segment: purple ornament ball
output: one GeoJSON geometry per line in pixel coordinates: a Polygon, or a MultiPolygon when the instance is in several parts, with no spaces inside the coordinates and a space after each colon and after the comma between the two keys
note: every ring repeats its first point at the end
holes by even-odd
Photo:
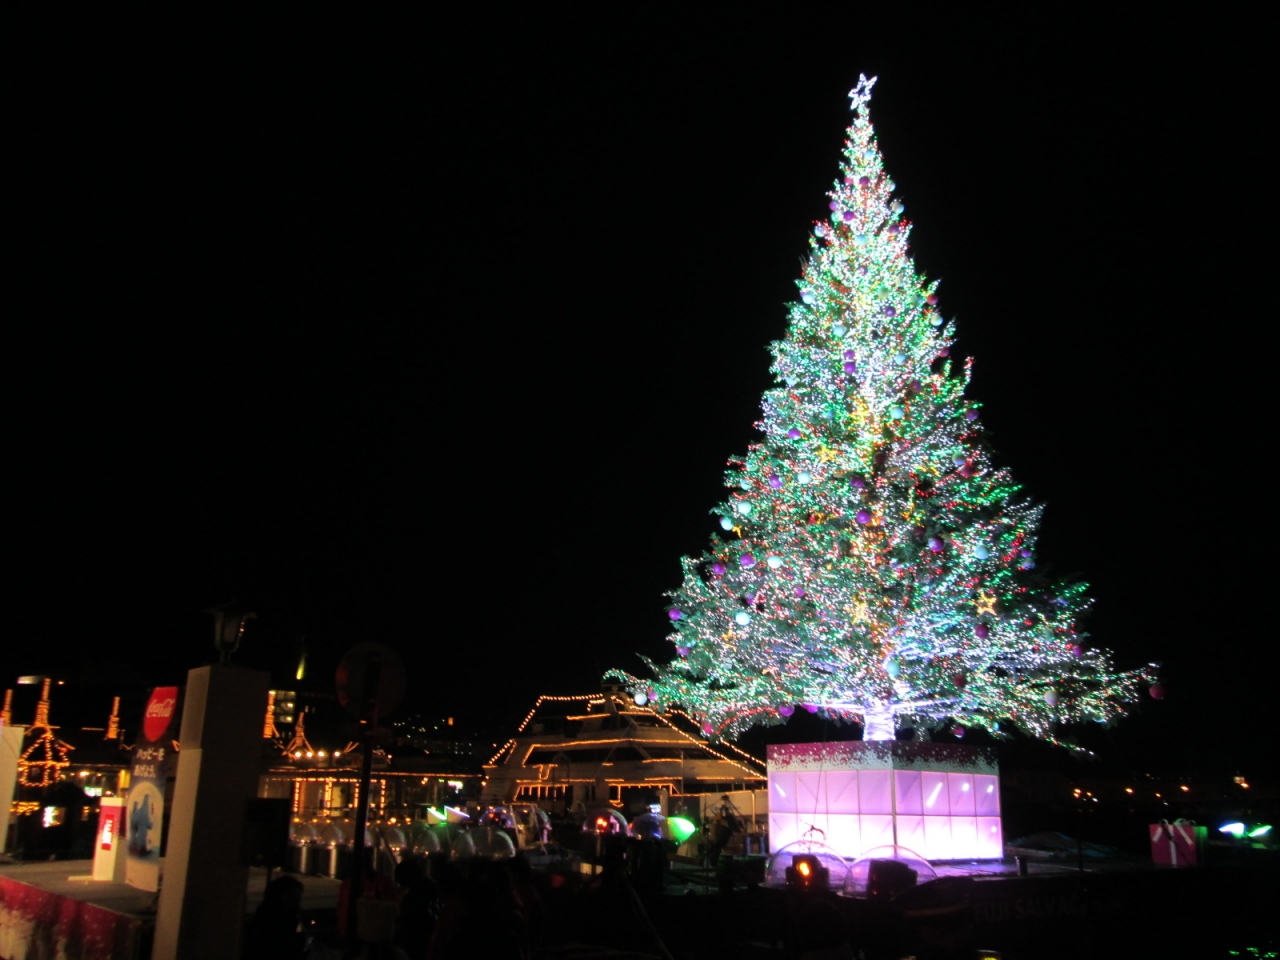
{"type": "Polygon", "coordinates": [[[805,590],[801,587],[794,588],[794,593],[797,598],[803,598],[806,594],[805,590]]]}
{"type": "Polygon", "coordinates": [[[847,210],[843,212],[843,219],[845,222],[849,222],[853,220],[855,216],[854,212],[847,210]]]}
{"type": "Polygon", "coordinates": [[[1152,699],[1157,700],[1162,700],[1164,697],[1164,692],[1163,685],[1157,682],[1152,684],[1149,688],[1148,692],[1152,699]]]}
{"type": "Polygon", "coordinates": [[[979,415],[977,409],[971,409],[966,412],[966,419],[971,422],[977,420],[979,415]]]}
{"type": "Polygon", "coordinates": [[[701,728],[703,733],[707,736],[711,736],[714,732],[714,728],[710,722],[704,722],[701,728]]]}
{"type": "Polygon", "coordinates": [[[965,735],[965,730],[961,725],[957,725],[952,728],[952,736],[962,740],[965,735]]]}
{"type": "Polygon", "coordinates": [[[1071,651],[1074,657],[1078,658],[1082,658],[1085,652],[1083,646],[1076,644],[1071,646],[1071,651]]]}
{"type": "Polygon", "coordinates": [[[1023,548],[1020,552],[1020,556],[1024,558],[1030,558],[1032,555],[1032,550],[1023,548]]]}
{"type": "Polygon", "coordinates": [[[894,317],[896,314],[896,310],[892,305],[884,307],[884,312],[885,316],[890,317],[894,317]]]}
{"type": "Polygon", "coordinates": [[[805,710],[811,714],[816,714],[820,708],[816,705],[810,704],[803,704],[802,706],[804,710],[805,710]]]}
{"type": "Polygon", "coordinates": [[[846,349],[843,355],[844,359],[852,361],[856,359],[856,352],[852,349],[846,349]]]}
{"type": "Polygon", "coordinates": [[[867,187],[870,183],[870,177],[863,175],[858,178],[858,182],[860,186],[867,187]]]}
{"type": "Polygon", "coordinates": [[[871,514],[867,509],[862,509],[857,512],[855,516],[856,520],[861,524],[868,524],[871,520],[871,514]]]}
{"type": "Polygon", "coordinates": [[[690,652],[690,648],[683,646],[677,646],[676,650],[677,654],[681,657],[687,657],[690,652]]]}
{"type": "Polygon", "coordinates": [[[895,224],[890,225],[887,232],[891,235],[895,235],[899,233],[900,229],[899,225],[895,223],[895,224]]]}
{"type": "Polygon", "coordinates": [[[722,563],[716,562],[711,565],[711,572],[716,576],[722,576],[726,573],[727,567],[722,563]]]}
{"type": "Polygon", "coordinates": [[[829,209],[833,211],[837,210],[839,205],[836,200],[831,200],[829,203],[829,209]]]}
{"type": "Polygon", "coordinates": [[[926,296],[926,302],[930,305],[936,305],[938,301],[938,296],[932,293],[926,296]]]}
{"type": "Polygon", "coordinates": [[[795,710],[794,706],[788,704],[780,707],[779,710],[780,715],[784,717],[789,717],[793,715],[795,710]]]}
{"type": "Polygon", "coordinates": [[[744,568],[749,568],[755,565],[755,558],[750,554],[742,554],[739,559],[740,565],[744,568]]]}
{"type": "Polygon", "coordinates": [[[683,613],[678,609],[671,609],[668,613],[669,618],[673,621],[677,621],[682,619],[683,613]]]}
{"type": "Polygon", "coordinates": [[[776,475],[771,475],[768,482],[771,488],[779,489],[783,486],[783,482],[782,478],[776,475]]]}
{"type": "Polygon", "coordinates": [[[865,481],[859,477],[853,477],[850,481],[851,487],[858,489],[865,489],[865,481]]]}
{"type": "Polygon", "coordinates": [[[950,348],[945,346],[939,350],[938,357],[943,358],[949,357],[950,352],[950,348]]]}
{"type": "Polygon", "coordinates": [[[989,636],[989,629],[987,625],[983,623],[978,623],[975,627],[974,631],[976,638],[986,640],[989,636]]]}
{"type": "Polygon", "coordinates": [[[942,552],[944,544],[940,537],[934,536],[929,539],[928,544],[931,551],[936,554],[942,552]]]}
{"type": "Polygon", "coordinates": [[[788,430],[787,435],[790,439],[799,439],[801,436],[801,432],[796,428],[792,428],[788,430]]]}
{"type": "Polygon", "coordinates": [[[851,374],[856,373],[857,367],[856,363],[853,361],[847,361],[843,364],[843,368],[846,373],[851,374]]]}

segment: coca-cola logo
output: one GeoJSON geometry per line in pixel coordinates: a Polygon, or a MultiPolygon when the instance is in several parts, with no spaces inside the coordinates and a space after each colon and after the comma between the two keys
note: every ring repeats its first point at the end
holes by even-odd
{"type": "Polygon", "coordinates": [[[154,688],[144,713],[143,733],[146,740],[157,741],[164,737],[173,717],[179,691],[177,687],[154,688]]]}

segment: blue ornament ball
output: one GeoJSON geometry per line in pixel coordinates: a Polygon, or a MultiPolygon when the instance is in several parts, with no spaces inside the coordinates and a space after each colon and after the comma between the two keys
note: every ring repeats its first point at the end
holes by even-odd
{"type": "Polygon", "coordinates": [[[734,521],[728,517],[721,517],[719,522],[722,529],[727,531],[732,529],[734,525],[734,521]]]}
{"type": "Polygon", "coordinates": [[[748,625],[751,621],[749,614],[744,611],[737,612],[734,618],[736,623],[742,626],[748,625]]]}
{"type": "Polygon", "coordinates": [[[984,545],[979,544],[974,550],[975,555],[978,559],[983,560],[987,559],[990,555],[989,549],[984,545]]]}

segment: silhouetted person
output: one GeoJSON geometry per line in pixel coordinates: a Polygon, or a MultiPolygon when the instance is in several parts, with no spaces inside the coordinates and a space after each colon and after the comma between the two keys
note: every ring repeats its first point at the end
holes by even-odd
{"type": "Polygon", "coordinates": [[[426,957],[441,905],[438,887],[427,874],[425,857],[411,856],[402,861],[395,869],[395,879],[400,891],[400,910],[396,925],[395,942],[413,960],[422,960],[426,957]]]}
{"type": "Polygon", "coordinates": [[[301,904],[303,884],[292,875],[283,875],[271,881],[265,888],[263,899],[246,925],[242,953],[243,960],[299,960],[304,956],[305,938],[301,930],[301,904]]]}
{"type": "MultiPolygon", "coordinates": [[[[359,899],[370,899],[394,903],[398,901],[399,893],[393,880],[379,872],[375,866],[375,851],[371,846],[364,846],[357,866],[361,871],[359,899]]],[[[338,927],[340,935],[346,939],[350,917],[352,878],[348,877],[342,881],[338,896],[338,927]]],[[[357,922],[356,934],[360,933],[357,922]]]]}
{"type": "Polygon", "coordinates": [[[427,955],[427,960],[474,960],[481,957],[487,960],[527,960],[531,955],[528,926],[507,863],[499,861],[473,861],[469,864],[472,874],[465,878],[454,864],[448,864],[438,875],[443,904],[427,955]]]}
{"type": "Polygon", "coordinates": [[[517,854],[510,862],[510,872],[515,893],[519,901],[521,914],[524,920],[527,940],[530,950],[536,952],[540,945],[545,924],[545,907],[543,899],[536,885],[533,869],[527,858],[522,854],[517,854]]]}

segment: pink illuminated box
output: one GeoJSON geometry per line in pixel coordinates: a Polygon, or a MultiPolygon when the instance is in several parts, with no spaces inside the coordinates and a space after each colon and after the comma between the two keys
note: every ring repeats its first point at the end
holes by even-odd
{"type": "Polygon", "coordinates": [[[896,843],[930,860],[997,859],[1004,853],[1000,814],[999,775],[994,750],[956,744],[935,744],[910,741],[847,741],[767,746],[769,797],[769,846],[771,852],[804,837],[820,839],[843,857],[855,858],[876,847],[896,843]]]}

